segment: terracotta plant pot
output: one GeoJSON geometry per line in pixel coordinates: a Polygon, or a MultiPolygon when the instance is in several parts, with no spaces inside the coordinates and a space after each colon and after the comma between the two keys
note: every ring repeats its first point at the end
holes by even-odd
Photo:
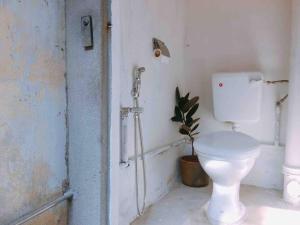
{"type": "Polygon", "coordinates": [[[203,169],[200,164],[197,156],[194,156],[190,155],[188,156],[184,156],[180,158],[180,167],[182,182],[184,184],[191,187],[204,187],[208,185],[209,183],[209,177],[203,169]]]}

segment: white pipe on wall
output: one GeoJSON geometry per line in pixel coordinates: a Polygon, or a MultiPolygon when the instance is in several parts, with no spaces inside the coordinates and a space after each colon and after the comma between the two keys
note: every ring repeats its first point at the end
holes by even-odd
{"type": "Polygon", "coordinates": [[[285,160],[285,164],[283,168],[284,178],[284,199],[288,202],[296,205],[300,204],[300,0],[292,0],[292,44],[291,49],[292,51],[291,58],[290,81],[289,86],[289,103],[287,135],[287,139],[285,160]]]}
{"type": "MultiPolygon", "coordinates": [[[[175,141],[166,145],[149,150],[145,152],[144,156],[147,157],[153,157],[166,152],[173,149],[174,148],[179,146],[183,144],[188,142],[186,138],[182,138],[182,139],[175,141]]],[[[135,158],[135,156],[131,156],[133,157],[129,157],[129,161],[133,161],[135,158]]],[[[138,159],[141,159],[141,154],[137,155],[138,159]]]]}
{"type": "Polygon", "coordinates": [[[275,110],[276,111],[275,114],[276,119],[275,120],[275,133],[274,140],[274,144],[277,148],[280,144],[280,140],[281,126],[280,122],[281,118],[281,105],[277,104],[275,110]]]}

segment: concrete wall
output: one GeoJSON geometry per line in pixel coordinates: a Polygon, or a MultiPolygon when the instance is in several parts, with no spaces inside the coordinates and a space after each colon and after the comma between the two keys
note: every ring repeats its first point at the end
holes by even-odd
{"type": "MultiPolygon", "coordinates": [[[[245,1],[231,0],[224,2],[213,0],[188,0],[187,7],[185,62],[185,72],[188,86],[191,91],[200,97],[200,111],[201,123],[200,130],[202,134],[223,129],[230,129],[229,125],[222,124],[213,118],[211,82],[211,75],[216,72],[260,71],[264,73],[266,80],[288,79],[289,69],[290,31],[291,0],[253,0],[245,1]]],[[[287,85],[265,86],[264,91],[262,117],[259,123],[241,126],[241,131],[255,137],[263,143],[272,144],[274,140],[275,120],[275,102],[287,93],[287,85]]],[[[250,175],[252,177],[245,182],[266,187],[282,188],[281,166],[283,161],[283,148],[266,146],[262,148],[263,153],[258,160],[257,166],[250,175]],[[267,181],[261,180],[262,176],[268,177],[267,181]]],[[[281,144],[285,144],[285,133],[287,102],[283,107],[282,123],[281,144]]]]}
{"type": "Polygon", "coordinates": [[[108,126],[108,107],[107,66],[106,62],[107,56],[107,32],[106,27],[108,7],[105,0],[67,0],[67,60],[68,102],[69,145],[69,162],[70,180],[71,188],[76,194],[71,206],[70,213],[70,225],[81,225],[85,224],[92,225],[108,224],[107,219],[107,203],[108,163],[108,133],[110,132],[108,126]],[[82,46],[81,25],[81,16],[92,15],[93,23],[94,45],[93,49],[87,50],[82,46]]]}
{"type": "MultiPolygon", "coordinates": [[[[65,151],[66,135],[65,115],[66,111],[65,78],[65,27],[64,0],[44,1],[28,0],[24,1],[8,0],[0,0],[0,96],[0,175],[1,179],[0,186],[0,224],[4,224],[36,208],[61,193],[63,181],[66,177],[65,151]]],[[[52,211],[27,224],[60,225],[66,224],[66,208],[58,207],[52,211]]]]}
{"type": "MultiPolygon", "coordinates": [[[[184,89],[184,72],[183,68],[184,38],[184,28],[185,24],[184,13],[185,2],[180,0],[169,0],[165,1],[155,0],[124,0],[114,4],[113,38],[117,36],[118,38],[113,39],[115,43],[113,50],[113,61],[114,75],[120,79],[120,90],[119,95],[115,99],[118,105],[116,110],[119,110],[120,105],[125,106],[132,106],[133,102],[131,97],[132,79],[133,68],[136,66],[144,66],[146,71],[142,76],[142,83],[140,105],[145,108],[142,116],[144,143],[146,152],[150,150],[169,143],[180,138],[177,132],[177,126],[169,120],[173,114],[175,87],[178,85],[184,89]],[[152,37],[158,38],[165,42],[169,49],[171,54],[170,64],[163,64],[155,59],[152,52],[152,37]],[[120,30],[116,29],[116,23],[120,30]]],[[[167,193],[174,183],[177,177],[176,162],[181,150],[173,149],[168,153],[156,156],[153,158],[149,157],[146,161],[146,166],[148,185],[147,205],[151,204],[167,193]]],[[[121,168],[119,172],[119,194],[119,221],[118,225],[128,225],[137,215],[135,199],[134,174],[134,163],[131,163],[130,168],[121,168]]],[[[130,114],[128,128],[128,145],[129,155],[133,156],[133,143],[134,139],[133,132],[133,120],[130,114]]],[[[114,139],[118,143],[118,137],[115,132],[114,139]]]]}

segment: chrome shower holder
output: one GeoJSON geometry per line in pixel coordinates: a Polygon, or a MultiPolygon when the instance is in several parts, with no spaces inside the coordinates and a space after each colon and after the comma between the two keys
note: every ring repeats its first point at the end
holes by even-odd
{"type": "Polygon", "coordinates": [[[141,107],[122,107],[121,110],[121,118],[123,119],[128,117],[130,113],[136,114],[140,114],[143,113],[144,109],[141,107]]]}

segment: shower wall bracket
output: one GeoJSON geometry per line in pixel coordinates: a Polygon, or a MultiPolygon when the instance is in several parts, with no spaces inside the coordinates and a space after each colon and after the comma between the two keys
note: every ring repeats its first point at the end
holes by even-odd
{"type": "Polygon", "coordinates": [[[128,117],[129,112],[130,113],[134,113],[132,114],[139,113],[137,114],[143,113],[143,108],[141,107],[122,107],[121,110],[121,118],[126,117],[128,117]]]}
{"type": "Polygon", "coordinates": [[[90,16],[84,16],[82,17],[81,18],[81,27],[82,43],[83,47],[87,50],[89,50],[93,49],[93,28],[92,17],[90,16]]]}

